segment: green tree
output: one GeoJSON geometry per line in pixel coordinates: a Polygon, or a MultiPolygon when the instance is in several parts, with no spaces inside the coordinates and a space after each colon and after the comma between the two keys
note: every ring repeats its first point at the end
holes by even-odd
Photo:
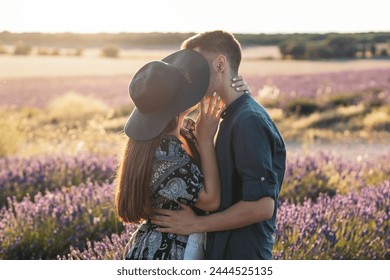
{"type": "Polygon", "coordinates": [[[281,53],[284,58],[288,56],[290,56],[294,58],[295,59],[301,59],[305,57],[305,53],[306,47],[305,43],[301,41],[288,41],[280,44],[279,47],[281,53]]]}
{"type": "Polygon", "coordinates": [[[324,43],[325,42],[320,42],[318,43],[314,43],[308,44],[307,48],[306,49],[305,57],[311,59],[328,59],[333,58],[333,49],[329,46],[324,43]]]}
{"type": "Polygon", "coordinates": [[[342,36],[338,36],[329,40],[328,44],[327,45],[332,48],[333,52],[333,56],[336,58],[350,58],[355,57],[357,50],[357,42],[355,38],[353,37],[342,36]]]}
{"type": "Polygon", "coordinates": [[[380,52],[380,56],[385,57],[389,56],[388,55],[388,51],[386,49],[382,49],[380,52]]]}
{"type": "Polygon", "coordinates": [[[373,43],[370,48],[371,56],[374,57],[376,56],[376,48],[375,43],[373,43]]]}

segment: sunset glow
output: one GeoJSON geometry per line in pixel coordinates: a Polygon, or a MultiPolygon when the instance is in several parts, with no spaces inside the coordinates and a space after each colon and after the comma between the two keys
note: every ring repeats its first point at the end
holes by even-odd
{"type": "Polygon", "coordinates": [[[232,32],[249,33],[281,33],[308,32],[312,33],[321,32],[351,32],[384,31],[390,30],[390,23],[387,12],[388,1],[383,0],[363,1],[324,1],[322,5],[318,5],[309,0],[285,1],[280,0],[270,1],[258,1],[242,0],[238,2],[228,1],[207,1],[203,0],[193,1],[168,0],[164,1],[153,1],[149,0],[141,1],[117,0],[106,1],[74,0],[63,1],[41,0],[32,1],[24,0],[6,0],[0,11],[0,31],[23,32],[78,32],[82,33],[113,32],[194,32],[215,29],[224,29],[232,32]]]}

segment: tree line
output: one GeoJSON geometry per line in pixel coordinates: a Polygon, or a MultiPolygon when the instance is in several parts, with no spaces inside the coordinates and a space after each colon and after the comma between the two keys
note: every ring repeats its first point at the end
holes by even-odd
{"type": "MultiPolygon", "coordinates": [[[[234,34],[243,47],[256,46],[266,46],[275,45],[279,46],[282,57],[287,58],[299,59],[328,58],[351,58],[356,57],[359,53],[363,57],[368,53],[376,55],[387,55],[388,47],[378,50],[377,47],[381,43],[385,45],[390,43],[390,32],[370,32],[368,33],[337,33],[315,34],[234,34]]],[[[144,48],[163,47],[179,47],[182,41],[196,33],[106,33],[88,34],[66,33],[13,33],[5,31],[0,33],[0,44],[10,45],[24,44],[26,46],[49,46],[53,48],[69,48],[80,49],[93,47],[101,48],[108,45],[115,46],[122,49],[128,49],[136,47],[144,48]]]]}
{"type": "Polygon", "coordinates": [[[296,38],[288,40],[285,40],[279,43],[279,49],[282,57],[287,58],[287,57],[295,59],[317,59],[350,58],[354,58],[358,57],[362,58],[371,57],[387,57],[389,52],[390,44],[390,39],[385,36],[360,36],[349,34],[332,34],[324,39],[314,40],[305,40],[302,38],[296,38]]]}

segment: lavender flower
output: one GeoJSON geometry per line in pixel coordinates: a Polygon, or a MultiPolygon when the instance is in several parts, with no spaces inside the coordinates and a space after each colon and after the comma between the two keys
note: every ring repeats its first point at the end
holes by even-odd
{"type": "Polygon", "coordinates": [[[390,102],[390,69],[373,69],[369,70],[355,71],[333,72],[329,73],[297,75],[289,76],[245,76],[246,81],[251,87],[251,93],[262,98],[276,98],[281,97],[285,101],[298,97],[302,98],[315,99],[321,100],[325,97],[330,97],[336,95],[343,94],[375,92],[374,98],[379,98],[388,103],[390,102]]]}
{"type": "Polygon", "coordinates": [[[390,238],[389,230],[390,190],[390,179],[379,186],[367,187],[361,190],[360,195],[353,191],[347,195],[336,195],[332,198],[326,195],[321,194],[315,204],[310,200],[305,200],[303,204],[292,204],[285,202],[280,205],[278,212],[278,221],[276,233],[276,241],[274,249],[274,259],[385,259],[389,258],[390,238]]]}
{"type": "Polygon", "coordinates": [[[325,193],[331,196],[338,194],[347,194],[353,191],[359,191],[368,185],[376,185],[381,183],[387,179],[390,172],[390,155],[385,155],[370,161],[346,160],[340,157],[334,155],[321,152],[313,155],[301,156],[303,155],[290,155],[287,160],[287,166],[285,178],[281,192],[281,201],[288,200],[295,202],[303,202],[307,197],[315,201],[319,195],[325,193]]]}
{"type": "Polygon", "coordinates": [[[48,191],[53,191],[62,187],[76,185],[88,182],[97,182],[102,183],[108,181],[112,181],[115,175],[117,164],[116,158],[112,157],[101,158],[91,155],[68,156],[64,155],[62,156],[41,157],[35,156],[27,158],[12,157],[0,158],[0,209],[7,201],[7,197],[15,197],[19,202],[28,192],[32,198],[39,192],[44,193],[48,191]]]}
{"type": "Polygon", "coordinates": [[[113,186],[109,184],[96,185],[89,184],[60,189],[53,192],[47,192],[44,196],[40,193],[36,194],[33,203],[28,194],[20,203],[15,198],[8,198],[8,210],[4,207],[0,212],[0,259],[53,259],[59,254],[66,254],[71,246],[82,249],[86,244],[88,239],[93,240],[99,240],[108,234],[115,232],[120,233],[123,227],[118,222],[113,201],[113,186]]]}
{"type": "MultiPolygon", "coordinates": [[[[279,206],[277,228],[275,235],[274,258],[279,259],[388,259],[390,246],[389,221],[390,199],[390,179],[379,186],[362,188],[360,195],[353,191],[348,195],[335,195],[332,199],[327,195],[321,194],[316,202],[305,200],[303,204],[294,204],[286,201],[279,206]]],[[[113,234],[93,243],[89,241],[85,250],[71,248],[70,253],[56,258],[61,259],[122,259],[125,246],[134,231],[134,225],[128,225],[126,231],[120,236],[113,234]]]]}
{"type": "MultiPolygon", "coordinates": [[[[274,259],[388,259],[390,242],[389,236],[390,182],[388,176],[390,169],[388,154],[374,161],[348,161],[328,154],[320,153],[315,155],[303,156],[297,155],[289,156],[285,180],[282,190],[278,214],[278,222],[275,237],[274,259]]],[[[115,162],[107,158],[90,165],[72,158],[77,163],[69,169],[79,173],[78,179],[87,183],[69,187],[67,182],[61,187],[61,168],[63,161],[55,159],[53,164],[49,159],[42,166],[50,166],[51,173],[37,167],[36,172],[28,171],[28,166],[13,164],[27,174],[24,178],[36,174],[58,174],[52,177],[53,187],[46,180],[42,184],[44,192],[35,192],[35,196],[27,195],[21,200],[12,195],[12,191],[17,193],[18,184],[28,186],[22,178],[11,177],[16,183],[8,185],[7,205],[0,210],[0,259],[121,259],[125,245],[134,231],[136,225],[124,226],[117,221],[113,199],[114,184],[102,183],[100,179],[114,171],[114,167],[107,168],[110,172],[98,177],[106,162],[115,162]],[[76,166],[82,166],[81,171],[76,166]],[[88,181],[96,180],[94,184],[88,181]]],[[[1,162],[3,169],[12,170],[11,160],[7,164],[1,162]]],[[[24,159],[13,158],[15,163],[24,163],[24,159]]]]}

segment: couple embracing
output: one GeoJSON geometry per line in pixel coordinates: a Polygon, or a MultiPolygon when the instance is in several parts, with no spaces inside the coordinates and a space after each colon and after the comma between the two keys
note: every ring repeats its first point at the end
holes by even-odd
{"type": "Polygon", "coordinates": [[[128,137],[127,144],[118,171],[115,197],[118,216],[125,223],[141,223],[124,250],[125,259],[209,259],[213,260],[230,259],[271,259],[276,225],[277,202],[285,171],[286,151],[283,139],[274,123],[264,108],[248,94],[246,83],[237,75],[241,59],[241,46],[232,34],[224,31],[212,31],[195,35],[183,42],[181,50],[170,55],[160,61],[152,61],[143,66],[134,76],[129,85],[129,94],[136,106],[125,126],[125,132],[128,137]],[[196,109],[200,102],[200,111],[196,121],[186,118],[188,114],[196,109]]]}

